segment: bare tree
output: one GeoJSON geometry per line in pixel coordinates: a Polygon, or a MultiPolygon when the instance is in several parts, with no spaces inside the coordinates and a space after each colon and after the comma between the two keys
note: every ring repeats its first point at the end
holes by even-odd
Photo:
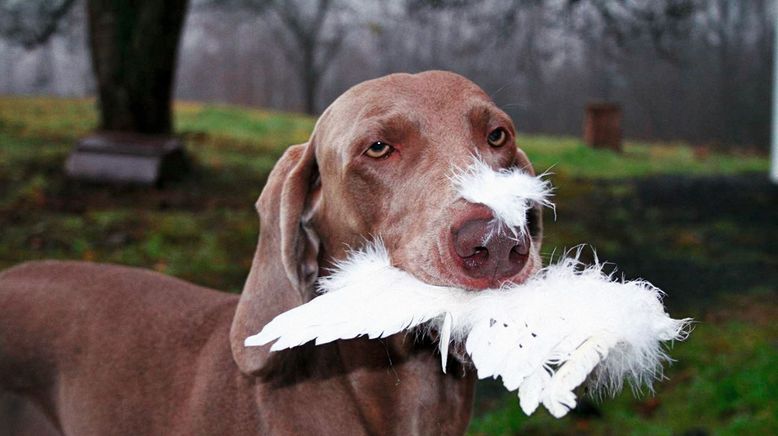
{"type": "Polygon", "coordinates": [[[303,91],[305,111],[312,114],[317,112],[317,98],[321,80],[339,51],[346,35],[346,26],[341,22],[333,23],[330,27],[331,32],[325,33],[325,23],[328,18],[341,11],[334,11],[332,0],[316,0],[312,2],[303,2],[289,0],[272,2],[270,8],[280,19],[289,34],[291,41],[281,40],[284,45],[284,52],[292,64],[296,65],[303,91]],[[313,9],[309,4],[314,3],[313,9]]]}
{"type": "Polygon", "coordinates": [[[322,79],[340,50],[349,28],[341,18],[342,14],[349,13],[346,4],[333,0],[214,0],[214,4],[226,4],[239,7],[259,15],[269,12],[277,18],[282,27],[279,32],[277,42],[288,62],[293,65],[298,76],[303,96],[304,109],[307,113],[314,114],[318,111],[318,94],[322,79]]]}
{"type": "Polygon", "coordinates": [[[769,82],[749,81],[744,80],[752,70],[762,71],[765,76],[769,76],[770,62],[769,50],[765,45],[759,46],[752,42],[758,33],[769,35],[769,25],[764,18],[770,15],[768,9],[769,2],[764,0],[751,0],[746,2],[734,0],[710,0],[699,17],[704,30],[701,36],[702,47],[710,54],[710,72],[716,79],[717,113],[711,117],[711,126],[725,142],[737,142],[753,124],[761,124],[762,141],[767,142],[768,122],[768,110],[756,111],[743,105],[741,101],[747,98],[751,99],[762,100],[760,106],[768,109],[769,87],[759,86],[769,82]],[[762,87],[761,96],[758,90],[762,87]]]}
{"type": "Polygon", "coordinates": [[[34,48],[47,42],[60,29],[63,19],[78,0],[25,1],[0,0],[0,37],[18,43],[27,48],[34,48]]]}
{"type": "Polygon", "coordinates": [[[616,50],[627,51],[631,42],[647,37],[656,51],[664,60],[677,61],[674,45],[681,41],[688,32],[692,17],[698,7],[695,0],[567,0],[568,9],[589,9],[599,22],[594,24],[590,19],[582,22],[590,31],[593,24],[603,42],[611,44],[616,50]]]}

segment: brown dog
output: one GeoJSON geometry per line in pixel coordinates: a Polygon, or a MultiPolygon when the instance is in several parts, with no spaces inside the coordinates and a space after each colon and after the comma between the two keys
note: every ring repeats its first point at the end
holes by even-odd
{"type": "Polygon", "coordinates": [[[414,75],[397,74],[359,84],[338,98],[321,116],[308,143],[290,147],[276,165],[257,204],[262,228],[252,267],[241,297],[200,287],[152,272],[125,267],[75,262],[30,262],[0,274],[0,388],[28,400],[21,426],[43,416],[59,433],[72,435],[213,434],[462,434],[470,419],[475,373],[462,358],[450,359],[447,374],[441,372],[432,339],[398,335],[385,340],[357,339],[269,354],[267,348],[245,348],[242,343],[276,315],[311,299],[313,282],[350,248],[362,245],[366,238],[381,236],[395,265],[430,283],[459,286],[475,290],[524,279],[540,265],[541,216],[538,208],[530,213],[531,240],[515,241],[499,235],[483,242],[490,210],[459,198],[449,179],[453,167],[467,167],[475,153],[494,168],[518,166],[532,169],[524,153],[516,149],[513,123],[475,84],[456,74],[432,71],[414,75]]]}

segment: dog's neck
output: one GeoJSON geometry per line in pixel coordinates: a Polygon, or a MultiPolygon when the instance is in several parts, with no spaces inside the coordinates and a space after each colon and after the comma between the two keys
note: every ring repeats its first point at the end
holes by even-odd
{"type": "MultiPolygon", "coordinates": [[[[272,282],[268,278],[286,277],[280,262],[272,261],[278,252],[274,239],[261,240],[232,326],[231,339],[235,361],[244,374],[255,376],[262,386],[263,396],[288,391],[332,392],[332,398],[349,398],[350,405],[343,406],[359,416],[360,424],[375,433],[386,433],[386,429],[398,429],[397,434],[463,434],[470,417],[474,393],[475,372],[452,358],[445,374],[441,369],[439,352],[430,339],[424,336],[396,335],[389,338],[372,340],[361,338],[316,346],[311,343],[288,350],[268,353],[266,346],[246,348],[243,344],[245,338],[256,333],[274,317],[303,303],[313,297],[313,288],[308,295],[294,288],[288,280],[272,282]]],[[[326,273],[328,264],[321,262],[319,272],[326,273]]],[[[319,259],[331,258],[325,255],[319,259]]]]}
{"type": "Polygon", "coordinates": [[[428,434],[432,428],[448,428],[442,434],[456,434],[464,432],[469,421],[474,394],[475,373],[473,368],[468,368],[453,359],[447,374],[442,373],[436,347],[428,338],[415,338],[411,335],[400,334],[384,339],[371,340],[341,341],[337,346],[341,361],[355,390],[354,395],[372,433],[381,433],[383,429],[396,427],[400,420],[407,421],[401,425],[417,422],[421,434],[428,434]]]}
{"type": "Polygon", "coordinates": [[[389,429],[397,429],[398,433],[417,434],[437,433],[446,434],[463,434],[469,422],[474,394],[475,370],[453,358],[449,362],[446,374],[441,371],[437,348],[428,337],[401,334],[384,339],[361,338],[316,346],[311,344],[274,353],[258,376],[261,381],[274,389],[297,388],[308,383],[318,389],[345,390],[359,414],[361,423],[372,433],[384,433],[389,429]]]}

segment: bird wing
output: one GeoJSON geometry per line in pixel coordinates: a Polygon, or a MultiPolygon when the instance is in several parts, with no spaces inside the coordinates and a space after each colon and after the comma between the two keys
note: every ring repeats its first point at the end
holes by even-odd
{"type": "MultiPolygon", "coordinates": [[[[270,351],[276,351],[301,345],[313,340],[318,345],[341,339],[349,339],[364,335],[370,338],[383,338],[434,320],[445,329],[450,329],[451,319],[444,316],[448,307],[455,305],[454,300],[465,291],[429,285],[418,286],[418,280],[401,270],[391,266],[385,250],[380,250],[369,256],[360,253],[338,267],[338,273],[320,281],[320,288],[324,293],[305,304],[278,315],[257,334],[246,339],[245,346],[262,346],[274,341],[270,351]]],[[[443,337],[450,337],[450,331],[440,331],[443,337]]],[[[447,354],[448,339],[445,344],[447,354]]]]}
{"type": "Polygon", "coordinates": [[[445,372],[449,343],[463,342],[480,378],[500,378],[508,391],[518,391],[521,409],[529,415],[542,403],[555,418],[563,416],[576,405],[575,388],[589,379],[593,388],[618,392],[625,378],[640,386],[659,376],[662,362],[668,359],[661,346],[662,341],[686,338],[689,320],[670,319],[661,303],[661,291],[644,281],[619,282],[603,272],[600,263],[583,269],[576,258],[566,258],[546,268],[525,283],[500,289],[471,292],[460,289],[430,285],[391,265],[387,252],[379,242],[353,254],[318,284],[323,294],[307,303],[277,316],[257,334],[246,339],[245,346],[259,346],[274,342],[271,351],[294,347],[315,340],[317,345],[364,335],[370,338],[382,338],[425,324],[438,330],[442,367],[445,372]]]}

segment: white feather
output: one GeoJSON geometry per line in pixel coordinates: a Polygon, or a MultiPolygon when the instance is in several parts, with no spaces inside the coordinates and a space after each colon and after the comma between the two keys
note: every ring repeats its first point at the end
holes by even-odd
{"type": "Polygon", "coordinates": [[[388,254],[381,244],[375,243],[339,264],[337,271],[319,282],[323,295],[276,317],[259,334],[246,339],[246,346],[264,345],[274,341],[273,351],[300,345],[312,340],[318,344],[365,335],[372,338],[389,336],[425,324],[440,331],[441,366],[445,369],[449,341],[463,342],[480,378],[500,377],[507,390],[518,390],[522,410],[529,415],[541,403],[556,417],[564,416],[576,403],[573,391],[591,374],[591,388],[619,391],[625,378],[637,385],[648,384],[661,373],[661,363],[668,358],[662,350],[661,341],[684,339],[689,320],[673,320],[666,314],[661,303],[661,291],[644,281],[617,282],[603,272],[600,263],[582,270],[577,259],[568,257],[540,272],[524,284],[498,290],[470,292],[455,288],[432,286],[391,265],[388,254]]]}
{"type": "Polygon", "coordinates": [[[323,344],[339,339],[348,339],[363,335],[373,338],[383,338],[443,316],[458,294],[465,294],[462,290],[425,285],[419,289],[419,281],[403,271],[391,266],[386,250],[379,244],[370,244],[366,250],[353,253],[352,257],[337,266],[338,272],[319,281],[321,295],[310,302],[280,315],[267,324],[260,333],[246,339],[245,346],[260,346],[276,341],[271,348],[272,351],[301,345],[315,339],[317,344],[323,344]],[[368,282],[370,290],[365,292],[368,282]]]}
{"type": "Polygon", "coordinates": [[[544,387],[548,384],[551,379],[551,372],[546,368],[542,366],[537,368],[527,377],[524,380],[520,386],[519,393],[520,406],[526,415],[531,415],[536,410],[540,403],[544,387]]]}
{"type": "Polygon", "coordinates": [[[476,156],[471,165],[464,169],[455,169],[452,178],[454,185],[461,197],[470,202],[488,206],[493,212],[497,220],[512,231],[521,233],[525,231],[527,224],[527,210],[536,205],[554,208],[552,203],[549,199],[553,190],[549,181],[543,179],[544,175],[535,177],[517,167],[506,169],[494,170],[476,156]]]}

